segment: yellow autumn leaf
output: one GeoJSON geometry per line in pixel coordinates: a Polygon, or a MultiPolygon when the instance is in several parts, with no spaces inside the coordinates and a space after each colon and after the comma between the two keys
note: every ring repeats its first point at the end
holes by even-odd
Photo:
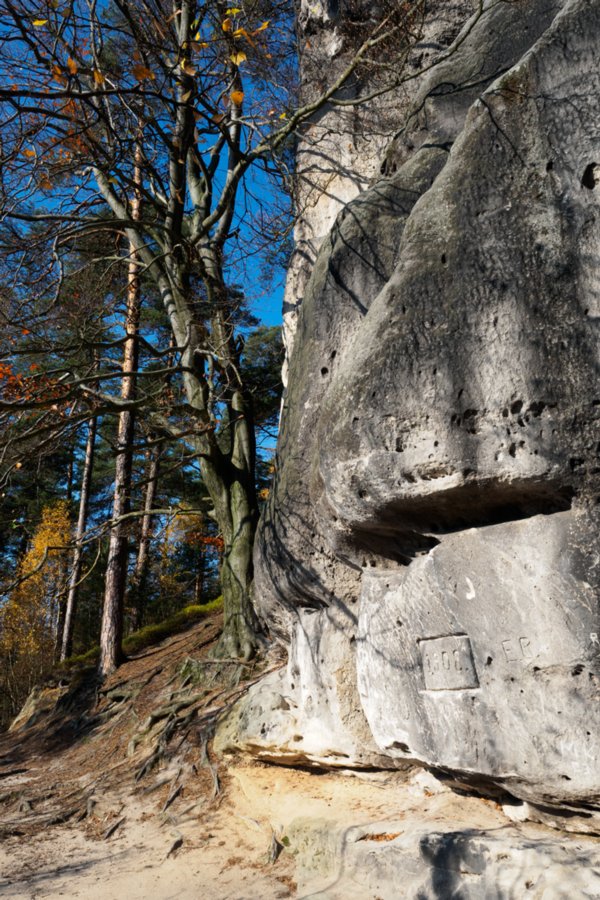
{"type": "Polygon", "coordinates": [[[43,19],[39,18],[32,21],[32,25],[36,27],[41,27],[48,23],[48,19],[43,19]]]}
{"type": "Polygon", "coordinates": [[[192,90],[185,92],[181,97],[181,101],[182,103],[186,103],[190,98],[192,94],[192,90]]]}
{"type": "Polygon", "coordinates": [[[244,92],[237,90],[230,93],[230,97],[233,103],[238,106],[242,104],[244,97],[244,92]]]}
{"type": "Polygon", "coordinates": [[[36,156],[36,150],[31,148],[27,148],[23,150],[23,155],[29,158],[32,158],[36,156]]]}
{"type": "Polygon", "coordinates": [[[286,112],[282,112],[279,116],[279,119],[282,120],[288,117],[286,112]]]}
{"type": "Polygon", "coordinates": [[[230,19],[225,19],[222,23],[222,30],[225,32],[230,32],[232,29],[232,24],[230,19]]]}
{"type": "Polygon", "coordinates": [[[71,75],[75,75],[78,70],[78,64],[73,58],[69,57],[67,60],[67,67],[71,75]]]}
{"type": "Polygon", "coordinates": [[[243,62],[247,60],[247,56],[242,50],[231,55],[230,58],[234,65],[239,66],[243,62]]]}
{"type": "Polygon", "coordinates": [[[209,46],[208,42],[200,40],[201,36],[199,32],[195,37],[191,45],[193,49],[198,50],[206,48],[209,46]]]}
{"type": "Polygon", "coordinates": [[[150,69],[141,63],[135,64],[132,69],[132,73],[136,80],[140,82],[144,80],[154,80],[156,76],[154,74],[150,69]]]}
{"type": "Polygon", "coordinates": [[[107,181],[111,184],[118,184],[118,181],[116,177],[112,176],[111,176],[107,178],[107,181]]]}
{"type": "Polygon", "coordinates": [[[180,64],[182,70],[188,75],[192,77],[196,74],[197,70],[189,61],[184,59],[180,64]]]}
{"type": "Polygon", "coordinates": [[[101,85],[105,83],[105,77],[99,70],[95,69],[93,71],[93,79],[96,85],[101,85]]]}
{"type": "Polygon", "coordinates": [[[263,31],[264,30],[269,27],[270,21],[271,20],[267,20],[262,23],[259,27],[254,30],[253,34],[256,34],[263,31]]]}
{"type": "Polygon", "coordinates": [[[239,14],[243,11],[241,10],[243,9],[234,7],[235,8],[230,8],[226,10],[225,15],[228,16],[234,16],[239,14]]]}

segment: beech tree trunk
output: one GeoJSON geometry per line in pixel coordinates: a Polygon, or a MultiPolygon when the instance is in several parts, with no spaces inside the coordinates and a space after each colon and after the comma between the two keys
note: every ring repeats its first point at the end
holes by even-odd
{"type": "MultiPolygon", "coordinates": [[[[119,415],[112,518],[108,557],[105,578],[105,588],[100,643],[99,674],[105,676],[114,671],[123,661],[122,641],[123,633],[124,600],[127,576],[128,556],[128,539],[127,528],[123,518],[130,510],[131,481],[135,419],[134,410],[130,408],[122,411],[119,415]]],[[[122,368],[121,400],[134,401],[136,394],[136,378],[139,351],[138,340],[140,309],[140,287],[138,267],[138,256],[134,244],[130,239],[127,286],[126,331],[122,368]]],[[[141,200],[139,187],[141,183],[141,147],[136,146],[136,158],[134,174],[135,191],[131,206],[131,217],[135,222],[139,219],[141,200]]]]}
{"type": "Polygon", "coordinates": [[[224,605],[224,623],[222,635],[216,651],[217,655],[247,660],[255,654],[260,641],[261,628],[253,605],[253,548],[258,518],[255,479],[256,446],[252,402],[239,377],[239,357],[232,330],[221,313],[217,313],[212,322],[212,338],[221,349],[221,364],[228,378],[227,413],[224,417],[225,437],[228,431],[229,445],[226,457],[204,459],[203,476],[214,503],[217,518],[222,530],[224,549],[221,577],[224,605]]]}
{"type": "Polygon", "coordinates": [[[83,552],[82,542],[85,535],[93,470],[97,420],[95,416],[88,420],[88,430],[80,493],[78,518],[75,537],[76,542],[73,557],[66,604],[64,622],[60,647],[60,661],[64,660],[72,654],[73,635],[77,604],[78,585],[81,575],[83,552]]]}

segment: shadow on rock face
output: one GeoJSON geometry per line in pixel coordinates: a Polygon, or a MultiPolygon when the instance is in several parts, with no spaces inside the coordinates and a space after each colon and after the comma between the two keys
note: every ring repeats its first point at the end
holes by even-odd
{"type": "MultiPolygon", "coordinates": [[[[600,385],[598,326],[600,319],[600,196],[594,173],[600,159],[600,75],[595,58],[600,34],[600,1],[551,3],[499,4],[470,31],[426,87],[406,130],[396,139],[391,177],[378,183],[345,210],[317,259],[300,318],[279,447],[278,474],[270,508],[263,518],[256,558],[257,592],[263,617],[296,655],[299,625],[309,608],[343,634],[346,678],[356,657],[358,696],[377,749],[391,760],[411,758],[496,784],[540,807],[595,805],[600,796],[600,629],[599,612],[600,385]]],[[[312,667],[316,680],[337,668],[334,651],[312,667]]],[[[337,688],[329,693],[326,729],[336,720],[337,688]]]]}

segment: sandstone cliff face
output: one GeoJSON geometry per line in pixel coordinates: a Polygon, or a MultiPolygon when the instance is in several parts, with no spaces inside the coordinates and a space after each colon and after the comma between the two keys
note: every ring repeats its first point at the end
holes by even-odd
{"type": "Polygon", "coordinates": [[[466,25],[452,51],[422,82],[411,113],[385,155],[384,176],[344,208],[318,254],[303,300],[290,368],[275,489],[262,525],[256,558],[257,602],[272,632],[290,646],[290,664],[249,699],[253,714],[230,720],[227,741],[275,759],[291,754],[318,763],[394,766],[415,758],[470,783],[496,784],[528,802],[542,819],[565,807],[575,828],[597,830],[594,811],[600,799],[600,643],[598,554],[600,475],[599,271],[600,74],[595,60],[600,34],[600,0],[523,0],[488,4],[483,17],[466,25]]]}
{"type": "MultiPolygon", "coordinates": [[[[287,364],[292,351],[298,315],[318,251],[344,206],[364,191],[379,173],[391,136],[403,126],[422,79],[418,76],[448,47],[477,4],[473,0],[446,0],[424,6],[418,24],[420,38],[410,53],[402,73],[406,80],[399,88],[353,107],[326,106],[315,114],[299,136],[296,154],[296,167],[294,251],[288,270],[284,303],[284,338],[287,352],[284,379],[287,383],[287,364]]],[[[298,25],[301,66],[300,100],[307,103],[335,83],[368,33],[382,5],[361,0],[345,3],[340,0],[300,0],[298,7],[298,25]]],[[[374,94],[381,86],[377,69],[358,73],[344,89],[344,98],[350,100],[374,94]]]]}

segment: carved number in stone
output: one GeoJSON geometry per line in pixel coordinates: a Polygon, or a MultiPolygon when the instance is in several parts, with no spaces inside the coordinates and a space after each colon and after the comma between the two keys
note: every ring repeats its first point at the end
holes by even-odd
{"type": "Polygon", "coordinates": [[[451,635],[442,637],[420,640],[419,644],[422,660],[425,683],[425,689],[429,691],[448,690],[465,690],[479,687],[479,682],[475,668],[470,640],[467,635],[451,635]]]}

